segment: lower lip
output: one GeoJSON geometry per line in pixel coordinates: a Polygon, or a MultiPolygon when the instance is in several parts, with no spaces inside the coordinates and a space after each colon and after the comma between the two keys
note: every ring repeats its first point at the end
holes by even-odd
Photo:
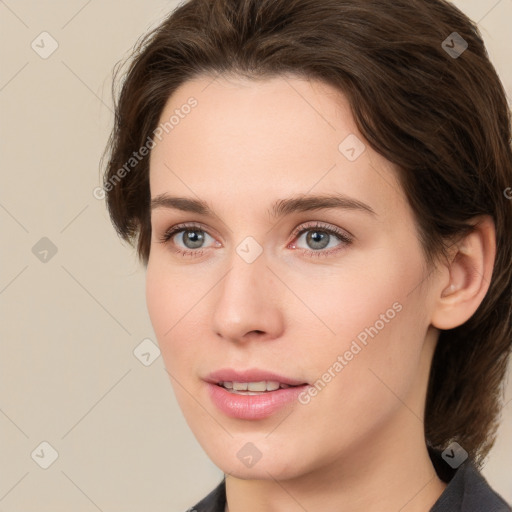
{"type": "Polygon", "coordinates": [[[230,417],[241,419],[252,420],[262,419],[270,416],[279,410],[298,400],[298,396],[308,385],[303,385],[267,392],[257,395],[249,395],[235,394],[228,391],[224,388],[215,384],[207,383],[208,391],[213,402],[223,413],[230,417]]]}

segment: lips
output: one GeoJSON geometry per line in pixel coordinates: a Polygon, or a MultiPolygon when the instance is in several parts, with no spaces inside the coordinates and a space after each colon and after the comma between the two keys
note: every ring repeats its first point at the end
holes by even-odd
{"type": "Polygon", "coordinates": [[[257,369],[242,371],[231,369],[223,369],[211,373],[204,379],[207,384],[208,395],[217,408],[224,414],[230,417],[245,420],[258,420],[271,416],[285,407],[298,403],[298,397],[308,385],[306,382],[271,372],[257,369]]]}
{"type": "Polygon", "coordinates": [[[270,392],[291,387],[290,385],[276,381],[243,382],[231,381],[227,381],[225,382],[221,382],[217,384],[231,392],[237,394],[256,394],[264,392],[270,392]]]}
{"type": "Polygon", "coordinates": [[[277,373],[259,369],[239,370],[226,368],[215,371],[209,374],[204,380],[212,384],[233,383],[243,384],[244,383],[255,383],[257,384],[262,382],[271,383],[278,383],[280,387],[284,388],[303,385],[308,383],[306,381],[288,377],[277,373]]]}

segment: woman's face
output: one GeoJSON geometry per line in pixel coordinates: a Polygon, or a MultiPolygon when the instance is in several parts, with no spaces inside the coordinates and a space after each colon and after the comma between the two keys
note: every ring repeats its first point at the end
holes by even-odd
{"type": "Polygon", "coordinates": [[[341,461],[367,460],[383,449],[395,450],[423,436],[423,409],[428,372],[437,332],[429,325],[434,301],[411,209],[397,180],[392,165],[363,142],[344,96],[326,84],[292,77],[256,81],[204,77],[185,83],[169,100],[160,118],[166,129],[159,128],[150,162],[152,238],[147,273],[147,304],[152,324],[178,401],[189,426],[213,462],[225,472],[244,478],[292,478],[341,461]]]}

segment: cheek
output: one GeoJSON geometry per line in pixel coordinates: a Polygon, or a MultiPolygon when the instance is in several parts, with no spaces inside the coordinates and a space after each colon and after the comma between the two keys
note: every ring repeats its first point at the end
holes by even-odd
{"type": "Polygon", "coordinates": [[[188,273],[182,269],[172,268],[156,259],[148,262],[146,274],[146,303],[149,316],[167,369],[173,374],[186,373],[185,369],[193,366],[193,362],[198,357],[201,341],[204,337],[204,331],[200,332],[199,325],[205,320],[200,316],[206,313],[200,311],[204,304],[204,298],[212,284],[194,278],[193,272],[188,273]]]}
{"type": "Polygon", "coordinates": [[[425,274],[421,252],[411,250],[406,254],[388,248],[341,269],[330,277],[325,276],[316,281],[316,287],[298,280],[291,286],[317,316],[302,313],[302,318],[299,322],[303,346],[300,357],[310,365],[310,376],[317,379],[329,371],[337,376],[344,375],[330,388],[335,392],[360,397],[365,394],[370,398],[372,393],[372,384],[382,387],[370,370],[381,376],[398,389],[403,389],[414,377],[414,367],[418,362],[428,322],[426,314],[425,295],[420,286],[425,274]],[[342,358],[341,364],[337,356],[342,358]]]}
{"type": "Polygon", "coordinates": [[[186,271],[169,266],[161,255],[149,260],[146,273],[146,302],[149,315],[156,335],[160,342],[171,337],[177,325],[188,320],[187,313],[200,298],[203,286],[200,281],[188,278],[186,271]]]}
{"type": "MultiPolygon", "coordinates": [[[[410,254],[407,262],[403,256],[390,254],[389,260],[382,258],[379,265],[368,265],[365,272],[352,271],[347,278],[344,289],[337,292],[332,288],[331,302],[324,302],[324,311],[328,311],[336,335],[315,362],[319,377],[336,363],[338,356],[342,357],[342,368],[339,364],[336,382],[325,395],[326,402],[343,397],[344,409],[363,423],[368,420],[366,411],[371,411],[374,416],[384,416],[400,403],[395,396],[406,396],[417,377],[417,373],[428,322],[426,312],[425,293],[420,284],[425,276],[421,254],[410,254]]],[[[338,410],[334,415],[344,415],[338,410]]]]}
{"type": "Polygon", "coordinates": [[[410,292],[420,283],[424,275],[421,255],[416,253],[400,254],[388,248],[366,254],[361,258],[355,258],[338,267],[330,269],[328,273],[310,273],[309,278],[304,280],[303,275],[289,273],[285,278],[302,303],[294,306],[297,312],[302,308],[300,324],[316,328],[317,336],[321,330],[322,337],[332,338],[337,344],[349,341],[376,323],[379,331],[387,327],[389,323],[396,323],[397,309],[403,309],[413,296],[410,292]],[[305,307],[311,311],[305,311],[305,307]]]}
{"type": "Polygon", "coordinates": [[[169,352],[172,347],[170,342],[173,338],[179,321],[178,313],[180,309],[177,299],[178,295],[173,289],[172,281],[166,277],[165,270],[157,263],[149,261],[146,274],[146,302],[148,313],[164,359],[166,367],[169,360],[169,352]]]}
{"type": "Polygon", "coordinates": [[[167,297],[166,288],[162,282],[158,278],[160,273],[157,265],[150,260],[148,263],[146,274],[146,303],[148,311],[155,333],[160,341],[160,336],[163,329],[163,321],[167,314],[167,310],[169,306],[167,297]]]}

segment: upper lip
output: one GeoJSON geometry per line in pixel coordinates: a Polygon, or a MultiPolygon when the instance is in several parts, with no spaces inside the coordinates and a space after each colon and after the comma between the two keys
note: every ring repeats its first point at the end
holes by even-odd
{"type": "Polygon", "coordinates": [[[293,386],[306,384],[306,382],[284,376],[277,373],[261,369],[236,370],[231,368],[225,368],[214,371],[204,378],[204,380],[215,385],[221,382],[251,382],[272,381],[293,386]]]}

